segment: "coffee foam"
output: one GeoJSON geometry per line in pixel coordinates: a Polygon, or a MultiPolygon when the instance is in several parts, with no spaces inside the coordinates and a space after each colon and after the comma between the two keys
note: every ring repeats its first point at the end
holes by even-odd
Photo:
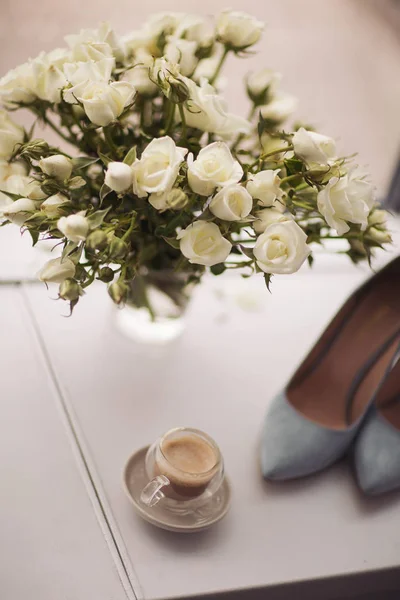
{"type": "Polygon", "coordinates": [[[165,440],[162,444],[162,456],[157,457],[157,471],[165,475],[174,485],[193,487],[205,485],[211,480],[214,475],[213,467],[217,465],[218,459],[215,449],[208,442],[198,436],[188,434],[165,440]]]}

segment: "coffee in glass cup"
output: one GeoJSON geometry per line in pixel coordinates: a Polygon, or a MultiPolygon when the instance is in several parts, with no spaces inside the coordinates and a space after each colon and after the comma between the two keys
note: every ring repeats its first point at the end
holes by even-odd
{"type": "Polygon", "coordinates": [[[223,478],[223,463],[220,451],[216,443],[206,434],[199,430],[187,428],[176,428],[168,432],[153,444],[147,452],[146,461],[146,471],[151,480],[142,492],[141,501],[148,506],[152,506],[163,499],[165,504],[171,507],[186,506],[197,506],[211,498],[222,482],[223,478]]]}

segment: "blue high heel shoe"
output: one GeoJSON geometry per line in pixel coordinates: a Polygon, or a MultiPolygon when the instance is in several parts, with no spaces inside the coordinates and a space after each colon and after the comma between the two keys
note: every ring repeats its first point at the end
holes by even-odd
{"type": "Polygon", "coordinates": [[[354,463],[357,481],[363,492],[369,495],[376,495],[395,490],[400,488],[400,342],[397,350],[376,393],[371,410],[355,442],[354,449],[354,463]]]}
{"type": "Polygon", "coordinates": [[[305,476],[319,471],[339,460],[347,451],[360,429],[373,399],[373,393],[378,387],[392,359],[400,337],[400,255],[365,283],[347,300],[292,378],[286,389],[275,397],[266,416],[262,435],[261,458],[262,473],[266,479],[283,480],[305,476]]]}

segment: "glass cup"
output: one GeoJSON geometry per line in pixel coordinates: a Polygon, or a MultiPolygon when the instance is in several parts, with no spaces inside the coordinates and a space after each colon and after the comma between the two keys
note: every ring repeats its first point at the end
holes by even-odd
{"type": "Polygon", "coordinates": [[[176,428],[169,431],[151,445],[146,455],[145,465],[147,474],[150,480],[142,491],[140,499],[142,503],[148,507],[152,507],[161,502],[164,507],[174,511],[195,509],[209,501],[215,494],[222,484],[224,473],[223,459],[216,443],[206,434],[200,430],[189,428],[176,428]]]}

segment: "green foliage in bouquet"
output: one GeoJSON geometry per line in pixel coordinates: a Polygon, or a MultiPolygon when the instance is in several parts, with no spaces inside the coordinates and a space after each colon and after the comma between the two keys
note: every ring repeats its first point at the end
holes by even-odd
{"type": "Polygon", "coordinates": [[[289,129],[286,124],[296,107],[296,99],[279,90],[280,75],[268,69],[249,75],[245,83],[251,107],[247,119],[229,112],[220,94],[222,68],[228,56],[244,57],[261,36],[263,24],[245,13],[224,11],[213,24],[198,16],[170,13],[154,16],[139,30],[119,39],[106,23],[97,30],[86,30],[66,38],[68,48],[45,53],[7,73],[0,81],[0,207],[3,224],[12,222],[31,234],[34,245],[41,239],[54,239],[62,254],[46,263],[39,275],[42,281],[59,283],[59,295],[74,307],[86,288],[96,280],[104,281],[115,304],[129,302],[152,309],[145,288],[149,280],[179,304],[184,286],[198,282],[207,268],[216,276],[228,269],[241,269],[243,276],[260,272],[268,285],[273,274],[292,274],[308,259],[311,265],[313,245],[338,237],[348,242],[345,251],[354,262],[370,258],[372,250],[391,240],[385,224],[385,212],[376,205],[372,186],[350,158],[338,157],[334,140],[299,124],[289,129]],[[33,136],[36,122],[57,133],[61,140],[61,149],[33,136]],[[9,115],[20,108],[28,109],[36,119],[30,131],[25,131],[9,115]]]}

